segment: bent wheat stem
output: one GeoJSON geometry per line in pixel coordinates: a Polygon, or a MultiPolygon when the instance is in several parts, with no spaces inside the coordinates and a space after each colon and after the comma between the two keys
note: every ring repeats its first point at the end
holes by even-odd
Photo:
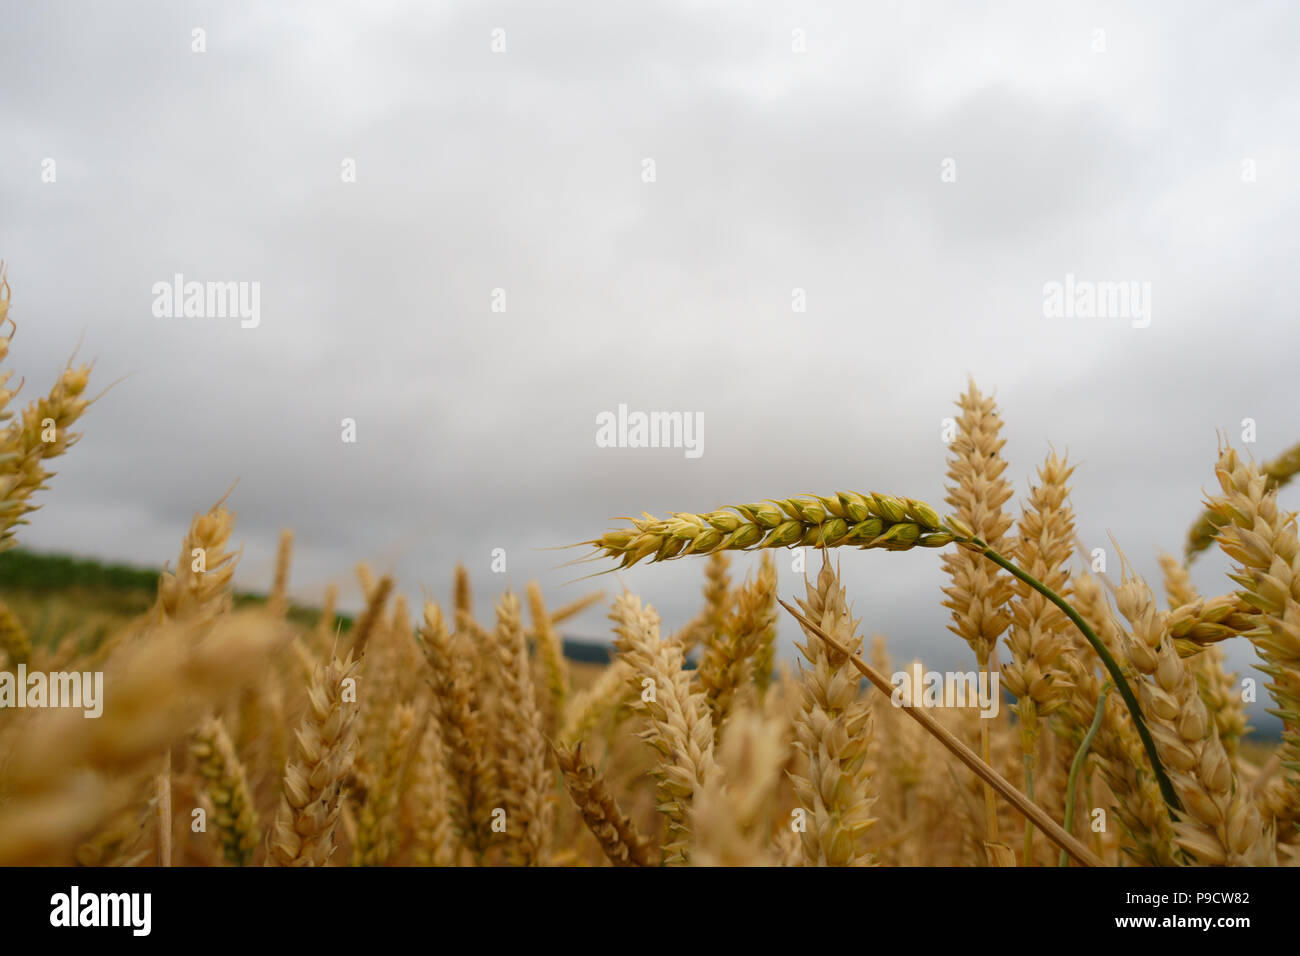
{"type": "MultiPolygon", "coordinates": [[[[1101,726],[1104,716],[1107,697],[1111,688],[1109,684],[1104,686],[1098,697],[1098,702],[1093,719],[1073,759],[1068,778],[1066,799],[1065,830],[1072,833],[1075,808],[1078,776],[1093,742],[1101,726]]],[[[1058,865],[1064,867],[1068,864],[1066,852],[1061,849],[1058,865]]]]}

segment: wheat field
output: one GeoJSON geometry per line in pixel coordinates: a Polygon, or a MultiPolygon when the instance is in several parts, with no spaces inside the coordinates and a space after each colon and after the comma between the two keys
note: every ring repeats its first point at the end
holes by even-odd
{"type": "MultiPolygon", "coordinates": [[[[295,623],[287,611],[294,538],[285,532],[264,607],[233,609],[236,515],[227,498],[197,512],[148,612],[95,638],[33,644],[16,612],[27,596],[0,594],[0,861],[0,865],[175,866],[1189,866],[1294,865],[1300,833],[1300,549],[1295,518],[1277,496],[1300,467],[1300,449],[1260,466],[1225,445],[1205,476],[1215,481],[1182,558],[1162,555],[1161,597],[1126,564],[1117,583],[1079,559],[1069,494],[1075,467],[1053,452],[1020,495],[1006,478],[997,406],[972,383],[962,395],[946,473],[946,511],[899,494],[839,492],[634,520],[583,543],[598,570],[669,560],[699,561],[700,611],[688,625],[670,634],[644,597],[598,591],[558,607],[532,582],[523,594],[478,595],[461,567],[449,602],[410,607],[393,579],[356,566],[367,607],[346,629],[328,592],[316,626],[295,623]],[[866,634],[835,556],[837,548],[942,549],[951,632],[968,646],[973,684],[997,678],[1009,701],[990,715],[976,702],[890,692],[899,673],[922,685],[925,663],[893,656],[884,638],[866,634]],[[1228,642],[1252,643],[1285,733],[1276,746],[1250,740],[1239,676],[1224,670],[1228,642]],[[603,668],[566,659],[560,627],[598,602],[607,608],[614,655],[603,668]],[[1233,564],[1222,594],[1198,594],[1186,567],[1206,547],[1219,547],[1233,564]],[[100,715],[49,705],[62,674],[92,683],[103,674],[100,715]],[[779,594],[773,553],[806,547],[812,567],[801,594],[779,594]],[[777,620],[789,613],[804,632],[793,666],[776,658],[777,620]],[[730,552],[761,550],[757,573],[735,580],[730,552]]],[[[12,412],[11,372],[0,373],[4,433],[2,547],[11,549],[55,458],[71,450],[88,409],[91,367],[69,365],[45,395],[12,412]]],[[[8,282],[0,284],[0,361],[13,339],[8,282]]]]}

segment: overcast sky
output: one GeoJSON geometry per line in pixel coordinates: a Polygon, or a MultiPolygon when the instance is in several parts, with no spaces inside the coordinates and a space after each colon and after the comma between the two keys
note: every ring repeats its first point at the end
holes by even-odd
{"type": "MultiPolygon", "coordinates": [[[[942,504],[946,449],[940,426],[969,377],[996,395],[1006,421],[1008,473],[1020,493],[1051,445],[1078,461],[1073,497],[1085,543],[1109,548],[1110,532],[1158,590],[1157,551],[1179,549],[1212,476],[1218,429],[1263,461],[1300,439],[1296,397],[1300,133],[1299,8],[1283,3],[1018,4],[592,3],[6,3],[0,39],[0,256],[7,261],[18,331],[9,360],[28,400],[47,387],[80,339],[98,387],[122,379],[93,409],[21,539],[28,546],[151,565],[175,560],[186,525],[236,481],[241,587],[267,587],[279,528],[295,529],[294,597],[313,604],[332,580],[355,607],[354,562],[396,573],[408,594],[444,596],[458,558],[474,572],[481,609],[492,591],[539,576],[557,604],[584,593],[565,552],[540,550],[598,535],[618,515],[708,510],[724,504],[844,488],[895,492],[942,504]],[[703,414],[703,451],[596,447],[596,415],[618,408],[703,414]],[[154,283],[185,280],[260,283],[260,321],[154,315],[154,283]],[[1150,283],[1149,325],[1124,317],[1046,318],[1044,284],[1076,280],[1150,283]],[[1245,417],[1257,421],[1257,442],[1240,443],[1245,417]],[[356,419],[357,442],[342,442],[342,419],[356,419]],[[506,549],[507,573],[488,567],[496,547],[506,549]]],[[[844,553],[845,579],[866,633],[884,632],[898,658],[919,654],[940,669],[968,665],[969,651],[947,630],[937,553],[844,553]]],[[[684,560],[599,579],[639,591],[675,627],[696,611],[703,561],[684,560]]],[[[1198,586],[1226,592],[1226,560],[1212,553],[1194,568],[1198,586]]],[[[572,624],[573,635],[604,636],[599,609],[572,624]]],[[[778,563],[783,596],[799,583],[784,553],[778,563]]],[[[1249,667],[1254,652],[1238,641],[1229,662],[1249,667]]],[[[738,555],[737,577],[757,562],[738,555]]]]}

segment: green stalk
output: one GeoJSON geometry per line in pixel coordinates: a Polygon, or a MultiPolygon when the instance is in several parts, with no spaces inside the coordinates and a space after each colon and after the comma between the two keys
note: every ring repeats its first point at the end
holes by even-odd
{"type": "MultiPolygon", "coordinates": [[[[1068,779],[1066,812],[1064,826],[1067,832],[1072,832],[1076,800],[1076,788],[1078,776],[1093,741],[1098,733],[1103,719],[1106,701],[1111,685],[1107,685],[1102,688],[1093,720],[1073,759],[1068,779]]],[[[1058,866],[1063,867],[1068,865],[1068,858],[1063,850],[1058,861],[1058,866]]]]}
{"type": "Polygon", "coordinates": [[[958,542],[973,549],[1033,588],[1062,610],[1080,631],[1098,655],[1123,699],[1135,725],[1157,780],[1163,799],[1172,810],[1181,810],[1181,805],[1162,765],[1135,695],[1113,657],[1094,631],[1072,606],[1050,588],[1014,564],[976,536],[951,528],[958,542]]]}
{"type": "MultiPolygon", "coordinates": [[[[1032,866],[1033,825],[1031,820],[1026,817],[1024,835],[1023,859],[1022,866],[1027,867],[1032,866]]],[[[1032,801],[1036,802],[1034,784],[1033,757],[1027,752],[1023,757],[1025,769],[1026,789],[1026,796],[1032,801]]]]}

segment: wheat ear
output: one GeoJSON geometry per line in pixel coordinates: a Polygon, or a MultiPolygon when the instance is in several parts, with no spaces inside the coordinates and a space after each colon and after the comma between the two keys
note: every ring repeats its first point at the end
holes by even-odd
{"type": "Polygon", "coordinates": [[[473,668],[464,649],[465,634],[449,632],[438,604],[430,602],[425,605],[423,622],[418,633],[429,667],[432,707],[444,745],[445,772],[449,782],[448,805],[454,831],[474,855],[476,862],[481,862],[486,849],[490,832],[490,795],[482,788],[488,772],[488,756],[481,746],[482,736],[477,726],[482,716],[475,708],[473,698],[473,668]]]}
{"type": "Polygon", "coordinates": [[[775,866],[783,862],[769,845],[773,808],[787,758],[787,748],[783,739],[789,724],[778,716],[767,716],[748,708],[732,714],[722,735],[714,771],[695,798],[692,813],[692,830],[696,838],[690,859],[696,866],[775,866]]]}
{"type": "MultiPolygon", "coordinates": [[[[1014,579],[1011,623],[1006,641],[1012,660],[1003,668],[1003,682],[1016,698],[1027,795],[1035,800],[1034,778],[1042,720],[1066,704],[1072,681],[1063,660],[1071,645],[1072,626],[1060,609],[1022,579],[1014,579]]],[[[1073,469],[1053,452],[1039,470],[1039,485],[1033,487],[1018,524],[1017,560],[1030,574],[1065,598],[1069,593],[1069,574],[1066,565],[1071,555],[1074,536],[1073,517],[1067,501],[1069,492],[1068,481],[1073,469]]],[[[1026,820],[1023,862],[1027,866],[1032,864],[1032,823],[1026,820]]]]}
{"type": "Polygon", "coordinates": [[[291,529],[282,529],[280,533],[272,588],[268,601],[268,612],[283,617],[289,610],[288,583],[292,558],[294,535],[291,529]]]}
{"type": "MultiPolygon", "coordinates": [[[[866,833],[875,821],[869,814],[874,799],[869,789],[867,749],[873,723],[869,701],[858,696],[859,677],[845,654],[837,652],[806,630],[805,644],[797,646],[809,665],[801,670],[803,701],[795,720],[796,739],[803,758],[798,771],[791,775],[795,792],[808,817],[801,835],[806,864],[840,866],[869,864],[872,860],[866,848],[866,833]]],[[[821,627],[852,654],[862,645],[856,622],[850,617],[843,588],[828,559],[824,559],[816,586],[806,584],[807,599],[799,602],[809,620],[821,627]]]]}
{"type": "Polygon", "coordinates": [[[214,808],[213,821],[225,859],[234,866],[247,866],[251,864],[260,839],[256,809],[248,785],[244,768],[237,756],[223,720],[219,717],[207,717],[195,732],[191,746],[207,795],[214,808]]]}
{"type": "Polygon", "coordinates": [[[775,567],[769,555],[764,554],[757,577],[743,588],[737,600],[735,612],[706,644],[697,670],[697,674],[712,716],[716,740],[731,708],[734,696],[742,687],[757,679],[760,660],[774,643],[776,624],[775,602],[777,581],[775,567]]]}
{"type": "Polygon", "coordinates": [[[0,601],[0,651],[5,655],[0,661],[4,666],[15,668],[19,664],[29,663],[32,655],[32,647],[26,630],[18,617],[4,602],[0,601]]]}
{"type": "Polygon", "coordinates": [[[558,722],[562,717],[570,691],[570,679],[562,641],[547,610],[540,586],[536,581],[530,581],[527,588],[527,595],[533,624],[538,655],[545,680],[545,693],[542,697],[546,704],[544,712],[545,724],[548,733],[554,733],[558,722]]]}
{"type": "Polygon", "coordinates": [[[507,831],[513,838],[512,850],[518,861],[527,866],[545,865],[548,860],[552,810],[548,797],[552,784],[546,757],[547,748],[537,707],[528,653],[520,619],[520,605],[513,593],[507,592],[498,603],[496,645],[500,677],[501,765],[504,803],[507,816],[507,831]]]}
{"type": "MultiPolygon", "coordinates": [[[[70,429],[84,414],[91,402],[83,397],[91,369],[88,364],[74,368],[69,363],[47,395],[30,403],[17,419],[11,421],[4,436],[0,457],[0,552],[16,546],[16,528],[35,507],[29,500],[53,474],[45,469],[44,463],[65,453],[81,436],[70,429]]],[[[4,388],[8,375],[0,379],[0,407],[6,405],[14,393],[4,388]]],[[[7,352],[8,337],[3,340],[7,352]]]]}
{"type": "Polygon", "coordinates": [[[409,797],[415,808],[414,843],[414,860],[420,866],[446,867],[456,865],[459,852],[459,842],[455,835],[451,812],[451,796],[447,775],[445,749],[440,722],[436,719],[428,720],[417,750],[415,768],[409,797]]]}
{"type": "MultiPolygon", "coordinates": [[[[1009,543],[1005,537],[1012,520],[1003,507],[1013,494],[1011,484],[1002,476],[1007,463],[1000,453],[1006,441],[1000,435],[1003,424],[993,399],[982,394],[971,379],[966,392],[958,400],[957,432],[950,447],[945,501],[954,509],[952,514],[996,549],[1005,550],[1009,543]]],[[[942,556],[942,564],[952,583],[944,591],[944,605],[952,612],[953,622],[948,628],[968,643],[975,655],[980,672],[988,675],[998,640],[1011,622],[1007,606],[1012,594],[1011,581],[971,553],[960,551],[942,556]]],[[[999,843],[996,801],[991,787],[984,785],[986,843],[999,843]]],[[[987,764],[992,761],[987,722],[980,722],[981,754],[987,764]]]]}
{"type": "Polygon", "coordinates": [[[566,789],[588,828],[611,863],[617,867],[652,866],[657,862],[653,841],[643,836],[612,795],[604,779],[582,754],[581,744],[571,746],[561,743],[552,746],[566,789]]]}
{"type": "Polygon", "coordinates": [[[364,866],[382,866],[387,862],[394,849],[393,821],[392,816],[401,796],[399,787],[406,765],[415,724],[415,709],[409,704],[399,704],[393,709],[385,746],[357,819],[357,839],[354,846],[354,864],[364,866]]]}
{"type": "Polygon", "coordinates": [[[335,658],[316,672],[308,697],[308,709],[297,732],[298,752],[285,768],[281,801],[270,836],[267,865],[294,866],[326,866],[336,848],[334,835],[342,808],[344,781],[351,769],[356,745],[357,708],[355,690],[360,667],[350,651],[342,660],[335,658]]]}
{"type": "Polygon", "coordinates": [[[586,738],[592,729],[608,714],[633,695],[630,680],[633,675],[629,666],[622,660],[615,660],[603,669],[589,687],[575,692],[569,700],[562,720],[559,738],[563,743],[575,743],[586,738]]]}
{"type": "MultiPolygon", "coordinates": [[[[1184,559],[1189,563],[1202,551],[1214,543],[1220,530],[1229,522],[1230,518],[1226,512],[1216,509],[1212,504],[1207,506],[1189,532],[1184,559]]],[[[1254,470],[1264,479],[1262,493],[1278,490],[1291,482],[1296,474],[1300,474],[1300,444],[1297,444],[1272,461],[1254,470]]]]}
{"type": "Polygon", "coordinates": [[[1295,515],[1278,509],[1276,488],[1270,491],[1268,478],[1251,464],[1242,461],[1230,447],[1222,450],[1215,470],[1222,492],[1206,503],[1219,522],[1218,542],[1222,550],[1238,564],[1231,578],[1241,586],[1237,594],[1253,612],[1254,628],[1247,633],[1263,662],[1260,667],[1271,679],[1267,686],[1284,725],[1279,755],[1284,772],[1261,796],[1262,810],[1277,821],[1278,838],[1289,844],[1300,840],[1300,630],[1300,541],[1297,537],[1295,515]]]}
{"type": "Polygon", "coordinates": [[[616,646],[630,673],[629,684],[639,695],[640,709],[650,724],[644,736],[661,755],[655,773],[658,780],[659,809],[666,814],[667,830],[663,862],[676,865],[687,861],[690,837],[689,812],[693,796],[713,768],[713,728],[704,694],[691,692],[689,677],[683,669],[684,655],[680,643],[660,639],[658,614],[634,595],[625,594],[616,599],[610,617],[615,621],[616,646]]]}
{"type": "Polygon", "coordinates": [[[1138,683],[1151,722],[1151,732],[1168,768],[1184,810],[1175,823],[1176,841],[1194,860],[1205,865],[1258,865],[1270,862],[1271,839],[1266,839],[1259,814],[1248,796],[1240,789],[1233,768],[1200,695],[1191,667],[1181,659],[1165,629],[1148,586],[1129,572],[1116,593],[1117,606],[1133,629],[1127,656],[1135,668],[1148,679],[1138,683]]]}
{"type": "MultiPolygon", "coordinates": [[[[1140,864],[1169,867],[1177,863],[1172,817],[1144,757],[1142,743],[1131,721],[1112,697],[1105,703],[1101,727],[1090,750],[1096,755],[1102,776],[1116,801],[1115,811],[1130,844],[1125,851],[1140,864]]],[[[1105,675],[1098,675],[1090,660],[1077,653],[1067,656],[1073,683],[1069,704],[1061,713],[1069,741],[1077,748],[1085,737],[1101,700],[1108,696],[1105,675]]],[[[1112,653],[1123,656],[1121,633],[1098,579],[1089,573],[1078,574],[1072,581],[1077,607],[1112,653]]]]}

